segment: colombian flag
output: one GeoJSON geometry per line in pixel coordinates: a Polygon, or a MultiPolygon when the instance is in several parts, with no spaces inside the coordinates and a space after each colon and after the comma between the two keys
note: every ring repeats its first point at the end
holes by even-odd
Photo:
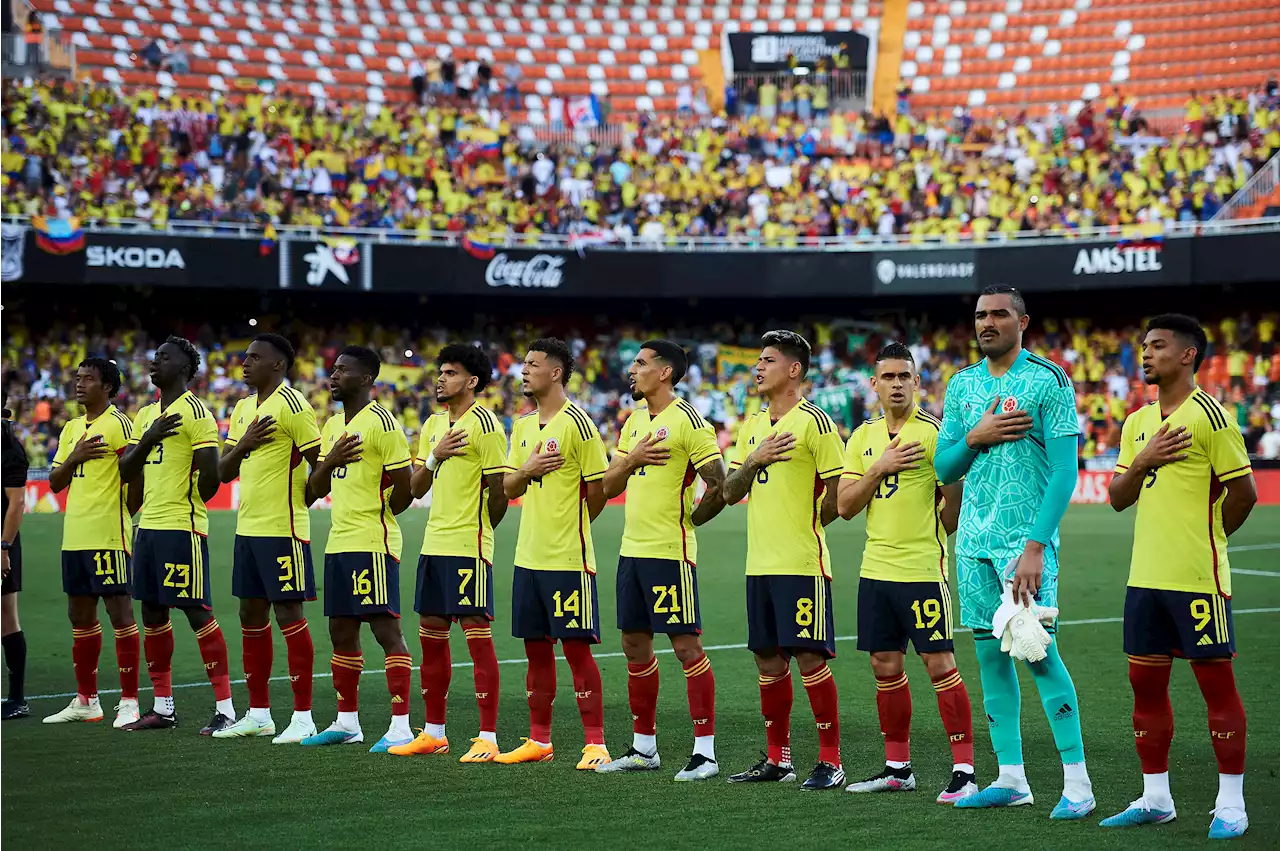
{"type": "Polygon", "coordinates": [[[78,216],[67,219],[50,219],[44,216],[33,216],[32,225],[36,235],[37,246],[46,252],[57,255],[64,255],[83,250],[85,246],[85,239],[78,216]]]}
{"type": "Polygon", "coordinates": [[[277,231],[272,223],[268,222],[265,227],[259,246],[259,251],[261,256],[266,257],[270,255],[275,249],[278,243],[278,235],[277,231]]]}
{"type": "Polygon", "coordinates": [[[474,239],[468,235],[464,235],[461,244],[462,249],[467,253],[473,257],[480,260],[488,260],[494,257],[496,253],[495,247],[481,239],[474,239]]]}

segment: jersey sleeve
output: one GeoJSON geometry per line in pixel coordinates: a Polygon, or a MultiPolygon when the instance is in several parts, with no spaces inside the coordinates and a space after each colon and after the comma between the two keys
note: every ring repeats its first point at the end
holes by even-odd
{"type": "Polygon", "coordinates": [[[620,432],[616,448],[616,454],[625,455],[630,452],[632,445],[631,438],[632,422],[636,415],[634,410],[628,417],[624,423],[620,432]]]}
{"type": "Polygon", "coordinates": [[[948,382],[944,392],[944,410],[938,440],[940,447],[944,449],[959,443],[965,439],[966,434],[961,416],[961,396],[964,391],[963,384],[958,375],[952,377],[948,382]]]}
{"type": "Polygon", "coordinates": [[[593,422],[589,436],[579,446],[579,463],[583,482],[594,482],[603,478],[608,467],[607,453],[597,426],[593,422]]]}
{"type": "Polygon", "coordinates": [[[236,403],[232,413],[228,429],[228,434],[224,444],[229,448],[235,446],[243,435],[244,431],[244,427],[240,422],[240,411],[244,404],[243,399],[236,403]]]}
{"type": "Polygon", "coordinates": [[[507,462],[507,440],[504,430],[499,426],[481,437],[478,448],[483,475],[504,472],[512,469],[507,462]]]}
{"type": "Polygon", "coordinates": [[[414,454],[413,461],[414,465],[419,466],[424,466],[430,449],[431,421],[429,417],[428,420],[424,423],[419,435],[417,448],[414,454]]]}
{"type": "Polygon", "coordinates": [[[305,453],[320,444],[320,433],[315,412],[309,405],[303,405],[299,411],[290,414],[289,421],[289,432],[295,445],[299,451],[305,453]]]}
{"type": "Polygon", "coordinates": [[[831,424],[830,428],[822,429],[815,423],[808,427],[807,443],[814,459],[816,471],[819,478],[824,479],[840,475],[843,468],[843,448],[833,422],[828,420],[831,424]]]}
{"type": "Polygon", "coordinates": [[[704,421],[702,425],[695,427],[689,426],[688,446],[687,447],[690,463],[696,471],[709,462],[722,456],[714,428],[704,421]]]}
{"type": "Polygon", "coordinates": [[[394,471],[410,466],[410,452],[406,435],[401,427],[381,432],[379,441],[383,459],[383,468],[387,471],[394,471]]]}
{"type": "Polygon", "coordinates": [[[1136,430],[1137,413],[1127,417],[1123,425],[1119,450],[1119,454],[1115,469],[1117,474],[1126,472],[1132,464],[1136,455],[1134,436],[1136,430]]]}
{"type": "Polygon", "coordinates": [[[186,424],[186,431],[191,443],[192,452],[202,449],[219,446],[219,437],[217,423],[215,419],[208,410],[204,408],[204,413],[198,417],[193,417],[191,421],[186,424]]]}
{"type": "Polygon", "coordinates": [[[1045,442],[1060,437],[1078,436],[1080,432],[1073,386],[1068,382],[1066,386],[1051,385],[1044,391],[1044,403],[1042,407],[1042,420],[1045,442]]]}
{"type": "Polygon", "coordinates": [[[128,439],[128,445],[131,446],[139,445],[143,434],[149,426],[150,422],[149,416],[149,410],[152,406],[148,405],[140,409],[134,417],[132,433],[128,439]]]}
{"type": "Polygon", "coordinates": [[[736,469],[742,466],[746,458],[750,453],[750,436],[752,421],[751,419],[745,419],[740,426],[735,446],[735,457],[731,460],[729,465],[730,469],[736,469]]]}
{"type": "Polygon", "coordinates": [[[51,463],[51,467],[56,468],[63,464],[74,448],[73,442],[70,438],[73,421],[68,421],[63,427],[59,436],[57,449],[54,457],[51,463]]]}
{"type": "Polygon", "coordinates": [[[320,453],[317,460],[318,462],[323,462],[334,443],[332,424],[334,420],[330,418],[321,429],[321,434],[320,453]]]}
{"type": "Polygon", "coordinates": [[[532,453],[534,447],[527,446],[527,441],[524,437],[523,419],[517,419],[513,428],[507,462],[508,467],[512,470],[518,470],[528,459],[532,453]]]}
{"type": "Polygon", "coordinates": [[[858,480],[866,473],[867,465],[866,460],[863,456],[862,451],[863,436],[865,432],[864,427],[859,427],[850,438],[845,447],[843,462],[842,479],[858,480]]]}
{"type": "Polygon", "coordinates": [[[1231,423],[1210,433],[1207,443],[1208,456],[1212,470],[1220,482],[1226,482],[1251,473],[1251,466],[1241,432],[1231,423]]]}

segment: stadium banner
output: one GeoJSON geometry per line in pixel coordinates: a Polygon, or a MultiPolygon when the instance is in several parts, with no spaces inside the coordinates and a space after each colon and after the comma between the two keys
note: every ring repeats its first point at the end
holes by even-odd
{"type": "Polygon", "coordinates": [[[369,290],[373,288],[373,263],[371,243],[346,236],[322,236],[315,240],[288,240],[280,243],[281,258],[278,262],[280,288],[308,290],[322,289],[344,291],[369,290]]]}
{"type": "Polygon", "coordinates": [[[1192,274],[1195,284],[1232,285],[1253,283],[1274,284],[1277,278],[1276,259],[1280,250],[1280,234],[1272,232],[1211,235],[1202,235],[1196,239],[1193,255],[1192,274]]]}
{"type": "Polygon", "coordinates": [[[795,67],[813,68],[824,58],[829,68],[865,71],[868,66],[870,43],[869,37],[855,31],[813,32],[783,33],[779,32],[747,33],[730,33],[728,39],[734,73],[787,71],[795,67]]]}
{"type": "Polygon", "coordinates": [[[1026,291],[1053,291],[1152,286],[1186,285],[1195,283],[1192,266],[1192,246],[1199,250],[1199,239],[1157,239],[1069,240],[1053,244],[988,246],[979,249],[978,263],[982,285],[1009,284],[1026,291]]]}
{"type": "Polygon", "coordinates": [[[925,251],[899,251],[877,252],[873,255],[873,291],[875,295],[972,293],[980,290],[977,263],[978,252],[973,249],[936,249],[925,251]]]}

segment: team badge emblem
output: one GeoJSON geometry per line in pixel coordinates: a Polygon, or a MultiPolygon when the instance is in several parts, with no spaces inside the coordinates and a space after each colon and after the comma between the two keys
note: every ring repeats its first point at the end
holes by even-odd
{"type": "Polygon", "coordinates": [[[545,441],[544,448],[546,452],[558,452],[558,441],[554,438],[550,438],[545,441]]]}
{"type": "Polygon", "coordinates": [[[669,430],[665,425],[657,429],[655,433],[655,437],[657,441],[665,440],[669,435],[669,430]]]}
{"type": "Polygon", "coordinates": [[[1016,398],[1012,396],[1004,398],[1001,407],[1002,413],[1011,413],[1018,409],[1018,402],[1016,398]]]}

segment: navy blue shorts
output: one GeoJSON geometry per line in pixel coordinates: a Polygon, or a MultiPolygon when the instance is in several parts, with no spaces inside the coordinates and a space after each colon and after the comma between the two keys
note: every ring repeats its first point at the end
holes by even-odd
{"type": "Polygon", "coordinates": [[[123,550],[87,550],[69,551],[63,550],[61,559],[63,587],[65,593],[70,596],[89,596],[98,597],[132,594],[132,561],[129,553],[123,550]]]}
{"type": "Polygon", "coordinates": [[[909,640],[917,653],[950,652],[954,650],[951,593],[945,582],[898,582],[860,577],[858,592],[857,648],[865,652],[906,651],[909,640]]]}
{"type": "Polygon", "coordinates": [[[188,531],[139,529],[135,538],[133,559],[134,573],[134,598],[144,603],[172,608],[195,608],[212,609],[212,597],[208,559],[208,542],[205,536],[188,531]]]}
{"type": "Polygon", "coordinates": [[[324,597],[325,617],[341,617],[364,618],[379,615],[400,616],[399,562],[385,553],[361,552],[326,553],[324,561],[325,592],[324,597]]]}
{"type": "Polygon", "coordinates": [[[834,626],[831,604],[831,581],[821,576],[777,575],[748,575],[746,579],[748,646],[753,652],[778,651],[803,651],[817,653],[829,659],[835,657],[834,626]]]}
{"type": "Polygon", "coordinates": [[[451,620],[469,616],[480,616],[492,621],[494,617],[494,603],[491,589],[493,572],[492,565],[480,559],[456,556],[421,555],[418,560],[415,611],[421,615],[440,617],[451,620]]]}
{"type": "Polygon", "coordinates": [[[266,599],[272,602],[291,601],[312,601],[316,599],[316,586],[310,544],[292,537],[262,537],[237,535],[234,543],[232,590],[236,598],[266,599]]]}
{"type": "Polygon", "coordinates": [[[585,571],[571,570],[533,570],[516,566],[514,570],[512,600],[512,633],[515,638],[560,640],[577,639],[600,643],[600,630],[596,576],[585,571]]]}
{"type": "Polygon", "coordinates": [[[619,556],[616,585],[617,624],[619,630],[671,634],[701,634],[696,572],[692,564],[675,560],[619,556]]]}
{"type": "Polygon", "coordinates": [[[1127,587],[1124,615],[1124,652],[1129,655],[1172,655],[1190,659],[1231,657],[1235,653],[1234,630],[1231,612],[1231,600],[1210,592],[1187,592],[1136,587],[1127,587]]]}

